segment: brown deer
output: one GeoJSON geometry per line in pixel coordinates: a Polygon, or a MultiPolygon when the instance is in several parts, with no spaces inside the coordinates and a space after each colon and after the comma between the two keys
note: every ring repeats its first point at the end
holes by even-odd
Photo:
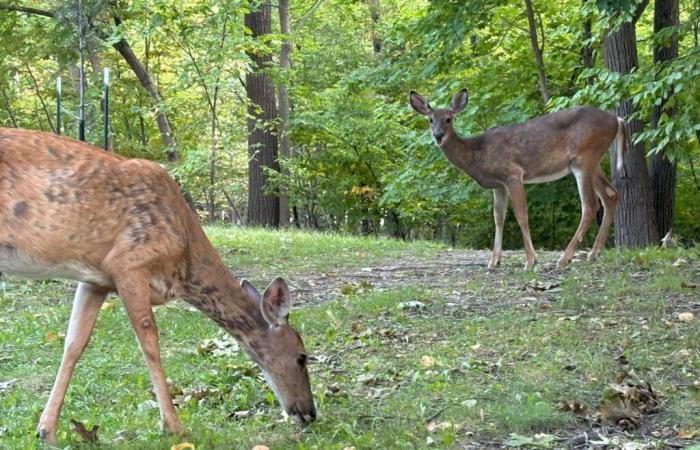
{"type": "Polygon", "coordinates": [[[64,351],[58,374],[39,422],[38,437],[55,446],[58,417],[73,370],[89,340],[102,304],[108,292],[116,292],[120,296],[144,356],[155,391],[164,430],[181,435],[185,430],[175,412],[161,364],[157,330],[151,307],[179,297],[193,305],[235,337],[252,360],[257,363],[282,406],[295,422],[306,423],[315,420],[316,414],[306,365],[307,357],[301,337],[288,323],[287,318],[291,307],[290,292],[283,278],[274,279],[261,296],[248,282],[239,283],[219,258],[174,182],[158,164],[143,160],[122,158],[73,139],[35,131],[0,128],[0,271],[34,278],[65,278],[79,281],[65,340],[64,351]]]}
{"type": "Polygon", "coordinates": [[[502,238],[508,195],[512,201],[512,207],[523,237],[526,254],[526,270],[534,267],[536,256],[530,237],[524,184],[542,183],[559,179],[570,173],[575,176],[582,205],[581,221],[573,237],[558,262],[558,268],[563,269],[569,264],[577,247],[585,235],[599,207],[596,195],[603,204],[604,214],[595,242],[588,256],[588,260],[594,260],[604,246],[619,198],[617,190],[607,181],[600,166],[600,161],[612,142],[616,139],[617,157],[617,171],[621,170],[625,135],[624,121],[616,116],[592,107],[579,107],[552,113],[518,124],[494,128],[480,135],[468,138],[460,137],[453,128],[453,120],[467,105],[468,95],[464,88],[453,96],[450,107],[446,109],[433,109],[423,97],[414,91],[410,91],[409,100],[414,110],[428,118],[433,139],[451,163],[469,175],[482,187],[493,189],[495,229],[494,249],[487,268],[494,269],[500,264],[502,253],[502,238]]]}

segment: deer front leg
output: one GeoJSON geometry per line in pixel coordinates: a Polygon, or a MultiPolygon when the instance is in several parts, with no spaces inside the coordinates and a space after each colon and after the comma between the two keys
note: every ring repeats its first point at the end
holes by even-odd
{"type": "Polygon", "coordinates": [[[64,345],[64,351],[58,373],[46,405],[40,419],[37,430],[37,436],[51,446],[56,446],[56,429],[61,408],[63,404],[66,392],[72,376],[73,370],[89,341],[101,306],[107,294],[107,290],[87,283],[80,283],[76,292],[64,345]]]}
{"type": "Polygon", "coordinates": [[[526,259],[525,270],[533,269],[536,259],[536,254],[531,239],[529,230],[526,197],[522,178],[512,180],[508,185],[508,192],[511,198],[513,212],[520,227],[523,238],[526,255],[526,259]]]}
{"type": "Polygon", "coordinates": [[[505,219],[507,212],[507,192],[504,187],[494,188],[494,204],[493,209],[495,225],[495,230],[494,245],[493,252],[488,267],[489,270],[495,270],[500,264],[502,253],[502,248],[503,228],[505,219]]]}
{"type": "Polygon", "coordinates": [[[115,279],[119,293],[145,359],[154,388],[160,412],[163,429],[169,433],[181,435],[187,431],[177,417],[167,385],[161,364],[157,329],[150,301],[150,289],[147,276],[135,276],[131,275],[120,281],[115,279]]]}

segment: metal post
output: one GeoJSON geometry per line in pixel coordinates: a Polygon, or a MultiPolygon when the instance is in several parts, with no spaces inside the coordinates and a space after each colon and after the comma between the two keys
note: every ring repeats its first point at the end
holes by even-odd
{"type": "Polygon", "coordinates": [[[109,68],[104,68],[103,76],[104,88],[104,149],[109,151],[109,68]]]}
{"type": "Polygon", "coordinates": [[[61,82],[61,78],[59,75],[56,80],[56,103],[57,107],[56,112],[56,132],[59,136],[61,133],[61,115],[62,117],[61,110],[62,109],[61,102],[61,94],[62,87],[61,82]]]}
{"type": "Polygon", "coordinates": [[[79,117],[79,140],[85,141],[85,135],[84,94],[84,65],[83,50],[84,46],[83,23],[82,4],[82,0],[78,0],[79,44],[79,80],[80,86],[79,90],[80,94],[79,117]]]}

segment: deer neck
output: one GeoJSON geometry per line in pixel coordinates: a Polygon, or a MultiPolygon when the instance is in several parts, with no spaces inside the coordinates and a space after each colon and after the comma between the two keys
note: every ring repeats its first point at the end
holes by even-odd
{"type": "Polygon", "coordinates": [[[440,147],[447,159],[454,165],[465,172],[469,173],[474,160],[476,150],[477,150],[472,139],[460,137],[455,131],[447,136],[440,147]]]}
{"type": "Polygon", "coordinates": [[[206,239],[202,231],[203,241],[191,243],[189,254],[185,255],[180,284],[181,291],[178,296],[198,309],[235,337],[252,357],[256,359],[255,343],[265,333],[269,326],[262,316],[260,305],[248,296],[242,288],[239,281],[231,273],[221,260],[216,251],[206,239]]]}

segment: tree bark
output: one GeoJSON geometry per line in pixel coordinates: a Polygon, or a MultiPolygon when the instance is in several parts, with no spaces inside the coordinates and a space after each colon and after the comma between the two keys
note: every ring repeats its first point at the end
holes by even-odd
{"type": "MultiPolygon", "coordinates": [[[[589,42],[592,36],[592,21],[590,17],[585,17],[583,24],[583,38],[584,42],[581,49],[581,56],[584,69],[593,68],[595,58],[593,49],[589,42]]],[[[594,77],[586,77],[586,84],[590,86],[594,84],[595,80],[594,77]]],[[[582,6],[585,6],[586,2],[591,0],[582,0],[582,6]]]]}
{"type": "MultiPolygon", "coordinates": [[[[615,241],[617,247],[623,246],[633,248],[656,244],[659,238],[653,211],[653,204],[650,179],[647,171],[644,144],[641,142],[633,146],[631,140],[632,135],[641,131],[643,126],[640,120],[636,119],[627,122],[626,152],[621,171],[616,171],[616,152],[612,149],[610,154],[613,183],[620,195],[620,201],[615,214],[615,241]]],[[[609,30],[603,39],[604,63],[607,69],[624,74],[630,73],[638,65],[636,44],[635,21],[623,23],[616,31],[609,30]]],[[[616,115],[626,118],[635,111],[630,99],[622,99],[616,109],[616,115]]],[[[642,13],[638,10],[637,18],[642,13]]]]}
{"type": "MultiPolygon", "coordinates": [[[[271,131],[271,123],[277,116],[273,84],[269,77],[260,71],[271,64],[271,56],[257,53],[250,53],[249,56],[253,64],[253,71],[246,74],[246,90],[249,101],[248,110],[249,118],[247,122],[248,133],[249,169],[249,182],[247,223],[252,226],[278,227],[279,223],[279,197],[275,195],[265,195],[266,177],[263,168],[268,168],[279,171],[279,167],[277,159],[278,144],[276,134],[271,131]]],[[[271,8],[269,3],[262,3],[258,10],[245,14],[244,19],[244,25],[251,30],[253,39],[271,32],[271,8]]]]}
{"type": "Polygon", "coordinates": [[[530,38],[532,50],[535,58],[539,82],[539,88],[545,104],[549,101],[549,96],[542,51],[539,45],[533,6],[531,0],[524,0],[527,14],[530,38]]]}
{"type": "Polygon", "coordinates": [[[18,127],[17,121],[11,107],[10,101],[7,95],[5,88],[2,89],[3,104],[9,116],[11,123],[14,128],[18,127]]]}
{"type": "MultiPolygon", "coordinates": [[[[279,116],[279,154],[281,158],[289,158],[290,154],[290,143],[287,133],[289,118],[289,98],[286,77],[280,84],[278,90],[279,116]]],[[[280,68],[283,74],[283,78],[287,76],[291,67],[291,44],[289,38],[290,33],[289,26],[289,0],[279,0],[279,8],[280,31],[283,37],[282,40],[280,54],[280,68]]],[[[279,224],[282,227],[287,227],[290,222],[290,217],[289,196],[285,193],[280,193],[279,202],[279,213],[280,211],[279,224]]],[[[283,166],[282,171],[283,176],[289,176],[288,170],[283,166]]]]}
{"type": "MultiPolygon", "coordinates": [[[[114,43],[113,46],[124,59],[130,67],[143,87],[152,99],[156,106],[156,120],[166,152],[168,161],[177,161],[176,144],[168,118],[164,108],[162,97],[153,83],[149,73],[135,54],[126,40],[123,37],[121,40],[114,43]]],[[[122,22],[118,16],[114,16],[115,24],[119,26],[122,22]]]]}
{"type": "MultiPolygon", "coordinates": [[[[676,177],[676,163],[670,161],[666,155],[666,148],[650,157],[650,174],[655,216],[660,236],[665,236],[672,227],[674,214],[676,177]]],[[[679,0],[656,0],[654,14],[654,30],[655,34],[668,27],[678,26],[679,20],[679,0]]],[[[678,58],[678,39],[675,34],[668,44],[655,46],[653,58],[655,63],[662,63],[678,58]]],[[[661,116],[665,112],[669,117],[675,115],[675,107],[664,108],[663,106],[667,99],[663,98],[661,104],[653,107],[651,119],[652,126],[657,127],[661,116]]]]}

